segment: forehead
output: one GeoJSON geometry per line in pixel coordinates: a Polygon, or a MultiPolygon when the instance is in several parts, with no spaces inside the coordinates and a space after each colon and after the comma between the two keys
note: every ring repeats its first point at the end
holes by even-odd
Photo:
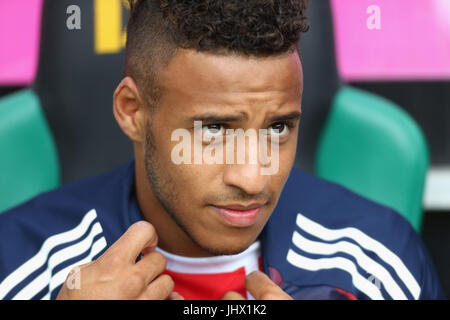
{"type": "Polygon", "coordinates": [[[166,94],[184,99],[186,103],[192,101],[219,100],[232,98],[234,102],[242,96],[249,100],[250,96],[264,98],[287,95],[296,96],[301,95],[303,84],[302,66],[297,52],[274,57],[260,58],[226,55],[218,55],[182,49],[176,54],[166,69],[161,75],[160,84],[166,94]]]}

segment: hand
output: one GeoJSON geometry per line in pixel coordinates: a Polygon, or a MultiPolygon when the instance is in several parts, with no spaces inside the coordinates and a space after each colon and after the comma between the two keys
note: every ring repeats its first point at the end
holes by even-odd
{"type": "MultiPolygon", "coordinates": [[[[271,280],[268,276],[263,273],[259,271],[256,271],[251,273],[246,277],[245,281],[245,285],[249,293],[257,300],[294,300],[271,280]]],[[[233,291],[229,291],[223,296],[222,300],[246,300],[241,294],[233,291]]]]}
{"type": "Polygon", "coordinates": [[[58,294],[57,299],[166,299],[180,299],[180,295],[173,293],[174,283],[170,276],[160,274],[165,270],[166,260],[161,253],[154,251],[157,245],[158,237],[154,228],[150,223],[143,221],[134,224],[104,253],[97,260],[78,267],[71,273],[58,294]],[[68,281],[75,276],[80,276],[80,284],[79,289],[69,289],[68,281]],[[136,262],[138,255],[142,254],[141,260],[136,262]],[[78,275],[73,274],[78,271],[78,275]]]}

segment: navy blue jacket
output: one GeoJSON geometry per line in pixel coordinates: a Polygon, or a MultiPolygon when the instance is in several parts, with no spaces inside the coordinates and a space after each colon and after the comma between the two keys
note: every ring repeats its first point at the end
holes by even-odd
{"type": "MultiPolygon", "coordinates": [[[[289,294],[297,299],[444,299],[433,265],[420,238],[405,219],[394,211],[362,198],[339,186],[294,169],[291,173],[272,216],[260,236],[264,271],[289,294]]],[[[54,191],[42,194],[0,216],[0,299],[54,299],[58,293],[69,272],[73,267],[94,260],[121,236],[131,224],[142,219],[135,196],[134,175],[134,161],[101,176],[69,184],[54,191]]]]}

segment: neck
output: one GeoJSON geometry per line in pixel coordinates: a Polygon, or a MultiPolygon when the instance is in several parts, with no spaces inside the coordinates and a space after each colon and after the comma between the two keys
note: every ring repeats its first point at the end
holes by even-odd
{"type": "Polygon", "coordinates": [[[154,194],[147,178],[143,156],[138,154],[139,152],[135,151],[136,155],[135,168],[135,182],[138,205],[145,220],[151,223],[155,228],[158,235],[158,247],[167,252],[178,255],[188,257],[203,257],[212,256],[211,254],[200,247],[182,230],[170,215],[162,206],[154,194]]]}

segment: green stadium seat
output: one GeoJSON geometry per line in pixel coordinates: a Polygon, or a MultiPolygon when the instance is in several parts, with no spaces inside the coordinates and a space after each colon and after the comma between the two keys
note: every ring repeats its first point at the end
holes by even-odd
{"type": "Polygon", "coordinates": [[[405,217],[419,233],[421,229],[423,210],[423,195],[426,176],[429,165],[429,154],[426,141],[420,129],[413,119],[404,111],[389,101],[376,95],[348,86],[341,88],[335,98],[327,121],[321,136],[316,157],[316,172],[318,176],[342,185],[355,192],[367,198],[394,209],[405,217]]]}
{"type": "Polygon", "coordinates": [[[41,108],[39,99],[31,89],[25,89],[4,97],[0,99],[0,212],[7,210],[43,192],[57,187],[60,181],[59,162],[56,148],[50,131],[41,108]]]}

